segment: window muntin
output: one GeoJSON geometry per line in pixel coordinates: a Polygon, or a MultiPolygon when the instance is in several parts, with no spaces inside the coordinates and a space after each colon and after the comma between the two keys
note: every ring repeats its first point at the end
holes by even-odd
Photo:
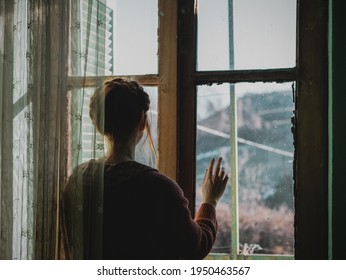
{"type": "Polygon", "coordinates": [[[289,68],[296,66],[296,46],[295,42],[296,34],[296,1],[288,0],[220,0],[216,1],[208,0],[198,0],[197,70],[225,70],[289,68]]]}

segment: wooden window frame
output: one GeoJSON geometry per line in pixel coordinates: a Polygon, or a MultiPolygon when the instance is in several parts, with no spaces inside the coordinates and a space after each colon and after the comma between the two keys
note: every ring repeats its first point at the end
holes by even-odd
{"type": "Polygon", "coordinates": [[[67,80],[67,90],[84,87],[95,87],[103,83],[103,81],[119,77],[135,80],[144,86],[151,86],[158,87],[158,161],[157,166],[160,171],[173,179],[177,178],[177,113],[177,27],[177,1],[172,1],[158,0],[158,18],[159,22],[158,39],[158,74],[136,75],[120,75],[94,76],[69,76],[67,80]]]}
{"type": "MultiPolygon", "coordinates": [[[[196,28],[197,20],[194,0],[158,0],[159,29],[158,33],[159,46],[158,75],[121,76],[139,81],[143,86],[158,86],[158,140],[159,152],[158,167],[161,172],[178,181],[189,201],[189,208],[193,215],[195,211],[196,129],[196,86],[205,84],[268,81],[296,81],[294,124],[295,128],[294,143],[295,149],[294,172],[295,209],[295,259],[326,259],[328,255],[328,209],[327,184],[328,174],[327,161],[328,157],[327,118],[327,66],[324,70],[322,65],[327,65],[327,24],[328,0],[297,0],[297,65],[293,68],[262,70],[198,71],[196,71],[196,28]]],[[[68,77],[68,85],[75,87],[80,86],[93,87],[103,80],[120,76],[108,76],[104,77],[68,77]]],[[[229,258],[233,257],[220,255],[215,258],[229,258]]]]}
{"type": "MultiPolygon", "coordinates": [[[[327,157],[328,148],[326,112],[327,108],[327,66],[324,70],[322,65],[327,65],[327,0],[315,0],[297,1],[297,62],[295,68],[261,70],[200,71],[196,71],[197,19],[195,0],[178,0],[178,75],[177,79],[178,87],[178,174],[177,179],[190,203],[190,210],[193,214],[195,210],[196,130],[196,86],[204,84],[267,81],[279,82],[290,81],[296,81],[294,127],[295,125],[294,144],[295,148],[294,169],[295,217],[295,259],[326,259],[328,254],[327,177],[327,157]]],[[[235,255],[222,256],[218,258],[235,258],[240,257],[235,255]]],[[[232,247],[238,244],[232,241],[232,247]]]]}

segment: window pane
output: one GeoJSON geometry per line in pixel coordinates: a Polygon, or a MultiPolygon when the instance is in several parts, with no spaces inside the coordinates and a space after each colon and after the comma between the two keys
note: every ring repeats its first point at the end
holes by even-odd
{"type": "Polygon", "coordinates": [[[291,83],[281,84],[266,84],[264,88],[260,89],[263,84],[256,83],[254,84],[241,84],[235,86],[235,92],[237,100],[238,158],[238,194],[239,234],[240,249],[243,249],[243,254],[259,253],[266,254],[275,254],[294,255],[294,211],[293,188],[293,138],[291,130],[291,119],[294,107],[291,83]]]}
{"type": "Polygon", "coordinates": [[[72,1],[71,9],[72,14],[70,51],[71,55],[70,64],[70,75],[104,76],[105,75],[130,75],[153,74],[157,74],[158,62],[157,56],[158,46],[157,39],[158,17],[158,4],[157,0],[97,0],[90,1],[86,0],[72,1]]]}
{"type": "Polygon", "coordinates": [[[150,74],[154,74],[158,73],[158,60],[157,56],[158,46],[157,32],[158,26],[158,0],[108,0],[107,2],[114,12],[114,74],[119,75],[150,74]]]}
{"type": "MultiPolygon", "coordinates": [[[[210,158],[222,156],[224,160],[223,164],[228,173],[230,170],[230,132],[229,109],[230,102],[229,85],[200,86],[198,87],[197,104],[197,132],[196,155],[196,207],[198,209],[202,201],[201,186],[205,171],[209,164],[210,158]]],[[[231,189],[229,183],[223,196],[217,206],[218,230],[216,242],[211,252],[218,253],[230,253],[231,247],[231,189]]]]}
{"type": "Polygon", "coordinates": [[[198,43],[197,70],[204,70],[258,69],[279,68],[294,67],[296,58],[296,1],[290,0],[198,0],[198,43]]]}
{"type": "Polygon", "coordinates": [[[224,166],[228,172],[238,172],[230,176],[237,179],[237,186],[228,187],[218,207],[219,231],[213,251],[226,253],[231,251],[231,235],[236,233],[231,229],[238,228],[239,240],[238,248],[232,249],[243,254],[276,254],[293,255],[294,230],[293,179],[293,139],[291,131],[291,117],[293,113],[293,107],[291,83],[278,84],[272,83],[244,83],[233,85],[224,85],[202,86],[198,87],[197,164],[197,206],[201,201],[200,187],[204,171],[212,157],[222,156],[225,160],[224,166]],[[234,149],[231,145],[231,130],[236,126],[232,121],[237,121],[237,167],[231,171],[232,157],[234,149]],[[233,119],[230,104],[230,96],[233,91],[236,98],[237,117],[233,119]],[[235,216],[236,211],[232,210],[232,197],[237,194],[237,209],[239,219],[232,222],[231,213],[235,216]]]}

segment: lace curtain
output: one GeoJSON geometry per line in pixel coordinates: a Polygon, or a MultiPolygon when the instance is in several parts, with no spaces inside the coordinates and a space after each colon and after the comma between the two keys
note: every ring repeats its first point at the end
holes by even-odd
{"type": "Polygon", "coordinates": [[[55,259],[59,257],[59,216],[61,192],[75,167],[88,160],[101,157],[104,153],[103,139],[95,131],[88,116],[89,98],[95,88],[103,83],[103,79],[96,79],[90,87],[88,76],[105,76],[105,20],[102,11],[103,1],[85,0],[64,1],[56,0],[0,0],[0,113],[2,117],[0,124],[0,259],[55,259]]]}

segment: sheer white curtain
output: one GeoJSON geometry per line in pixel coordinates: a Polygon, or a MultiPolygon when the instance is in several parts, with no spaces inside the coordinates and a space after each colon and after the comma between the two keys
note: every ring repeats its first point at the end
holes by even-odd
{"type": "MultiPolygon", "coordinates": [[[[67,172],[69,176],[68,184],[69,192],[68,198],[63,205],[64,220],[68,233],[62,242],[65,248],[59,253],[66,253],[66,246],[69,250],[69,257],[76,259],[102,259],[103,205],[103,173],[104,141],[102,136],[98,134],[89,117],[89,105],[90,99],[96,89],[104,84],[104,76],[112,73],[113,61],[113,36],[112,27],[113,18],[112,12],[106,5],[106,0],[81,0],[79,1],[71,1],[70,44],[69,76],[68,80],[69,90],[67,97],[69,106],[68,123],[68,161],[67,172]]],[[[93,106],[94,114],[98,114],[100,119],[103,119],[104,103],[102,97],[100,102],[93,106]]],[[[66,254],[60,254],[59,258],[67,258],[66,254]]]]}
{"type": "Polygon", "coordinates": [[[88,0],[72,1],[48,0],[0,0],[0,180],[0,259],[53,259],[59,256],[59,221],[60,195],[72,170],[81,163],[90,159],[102,156],[103,152],[102,140],[90,126],[91,122],[86,116],[85,107],[93,89],[84,87],[87,75],[103,75],[96,66],[100,63],[102,49],[91,49],[95,41],[89,42],[92,33],[96,32],[96,43],[102,31],[102,19],[93,8],[99,1],[88,0]],[[81,11],[83,4],[87,11],[86,17],[81,11]],[[82,78],[71,79],[75,75],[82,78]],[[93,25],[99,28],[93,31],[93,25]]]}

